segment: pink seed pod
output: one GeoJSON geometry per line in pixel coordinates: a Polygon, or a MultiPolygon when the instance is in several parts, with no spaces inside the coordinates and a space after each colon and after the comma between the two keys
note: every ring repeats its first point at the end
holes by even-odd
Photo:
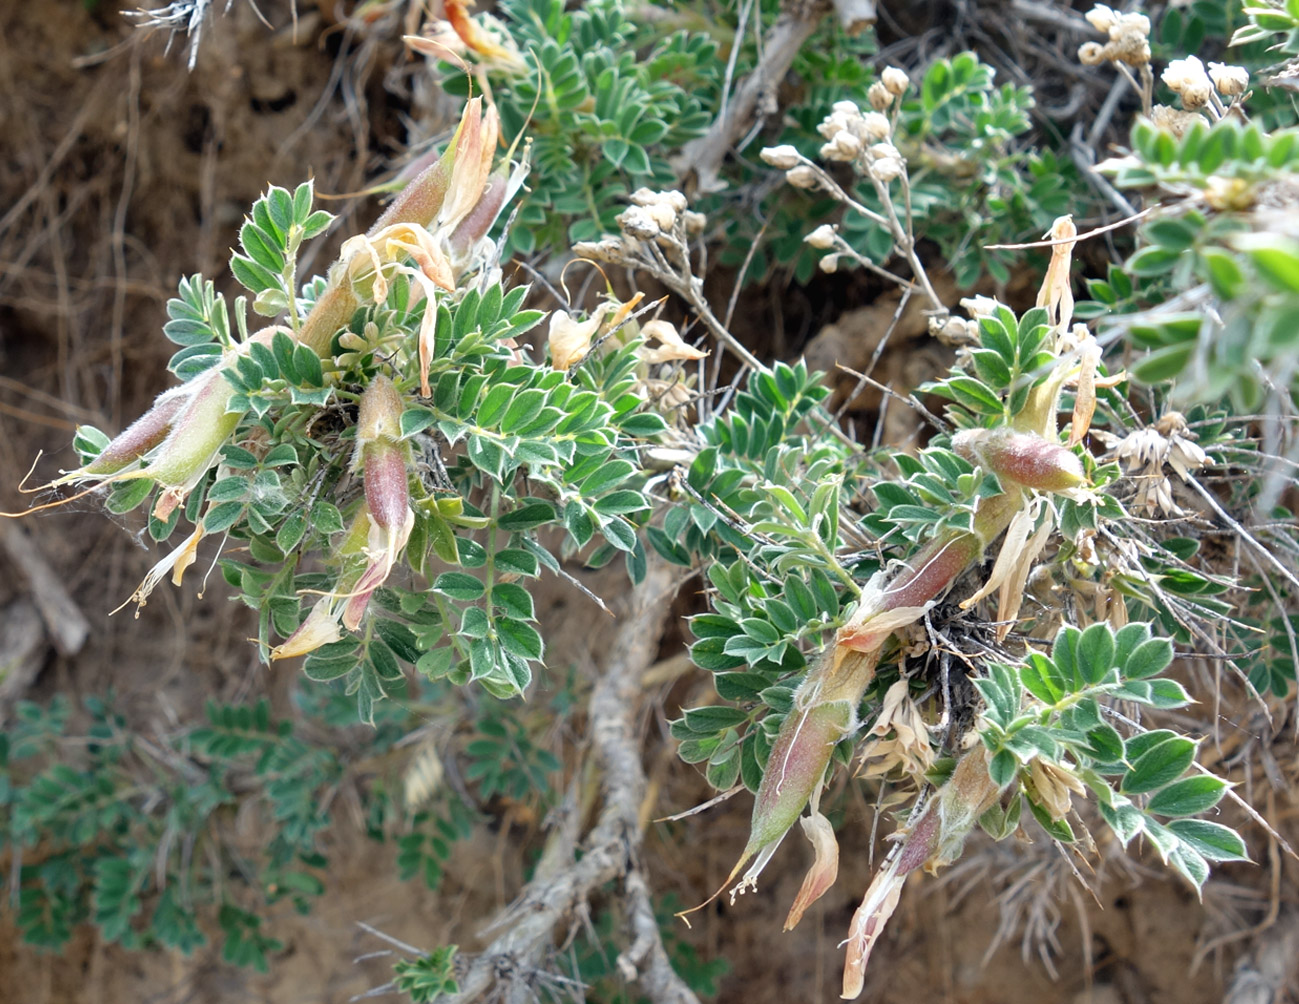
{"type": "Polygon", "coordinates": [[[374,378],[361,397],[357,430],[354,467],[361,467],[368,510],[375,524],[392,538],[400,534],[411,518],[407,473],[408,461],[406,445],[401,441],[400,417],[403,409],[401,395],[391,380],[380,373],[374,378]]]}
{"type": "Polygon", "coordinates": [[[855,708],[846,701],[838,701],[801,708],[796,705],[786,717],[773,745],[754,805],[747,853],[753,853],[781,839],[797,820],[812,794],[823,778],[835,745],[849,730],[855,719],[855,708]]]}
{"type": "Polygon", "coordinates": [[[1060,492],[1083,486],[1086,480],[1081,462],[1073,452],[1034,433],[1016,431],[1004,428],[964,430],[953,437],[952,448],[959,455],[988,469],[999,478],[1037,491],[1060,492]]]}
{"type": "Polygon", "coordinates": [[[105,476],[117,473],[137,461],[165,440],[171,430],[173,422],[190,399],[190,387],[183,385],[160,394],[150,409],[110,442],[98,456],[74,475],[79,478],[86,476],[105,476]]]}

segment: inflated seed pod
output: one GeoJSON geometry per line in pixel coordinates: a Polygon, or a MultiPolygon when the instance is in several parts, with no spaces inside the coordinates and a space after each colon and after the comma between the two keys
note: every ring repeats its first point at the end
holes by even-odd
{"type": "Polygon", "coordinates": [[[1051,442],[1034,433],[1004,428],[964,430],[952,438],[952,449],[970,462],[979,464],[1002,480],[1040,491],[1059,492],[1081,487],[1086,481],[1081,461],[1076,454],[1060,444],[1051,442]]]}

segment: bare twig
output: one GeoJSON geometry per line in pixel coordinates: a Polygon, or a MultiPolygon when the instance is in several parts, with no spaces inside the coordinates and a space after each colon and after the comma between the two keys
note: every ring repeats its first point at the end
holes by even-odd
{"type": "Polygon", "coordinates": [[[551,951],[559,925],[581,910],[595,890],[621,876],[632,932],[632,945],[618,957],[619,968],[629,980],[637,980],[643,993],[657,1004],[697,1004],[697,998],[670,966],[658,932],[647,885],[639,868],[640,810],[646,786],[636,729],[642,673],[651,665],[668,605],[662,599],[673,587],[673,574],[668,565],[651,557],[645,580],[632,595],[633,607],[613,645],[590,702],[591,738],[596,761],[603,773],[603,807],[595,825],[583,843],[582,857],[535,877],[518,898],[490,927],[502,931],[459,978],[460,991],[443,999],[448,1004],[475,1001],[503,980],[517,987],[544,977],[535,970],[536,961],[551,951]]]}
{"type": "Polygon", "coordinates": [[[767,35],[761,56],[755,69],[739,86],[707,133],[685,145],[677,166],[678,178],[694,175],[698,191],[714,191],[722,187],[719,174],[723,161],[738,139],[748,132],[755,119],[766,113],[759,106],[763,99],[774,100],[774,91],[787,72],[799,50],[816,29],[829,6],[821,0],[789,0],[780,16],[767,35]]]}

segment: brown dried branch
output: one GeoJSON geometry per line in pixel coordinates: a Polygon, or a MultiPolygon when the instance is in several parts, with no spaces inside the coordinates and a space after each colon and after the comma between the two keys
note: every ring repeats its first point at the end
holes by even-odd
{"type": "Polygon", "coordinates": [[[543,870],[490,926],[503,932],[459,974],[460,993],[445,999],[456,1004],[477,1000],[496,987],[505,999],[514,999],[530,982],[547,978],[541,968],[554,943],[559,926],[579,913],[596,890],[620,876],[633,940],[629,948],[618,956],[618,967],[654,1004],[699,1004],[696,996],[672,969],[660,937],[647,884],[638,864],[642,837],[639,816],[646,785],[636,725],[644,671],[651,665],[669,605],[663,598],[673,587],[673,574],[666,564],[651,557],[645,581],[631,593],[631,606],[590,699],[591,743],[602,778],[603,808],[585,842],[581,859],[543,870]]]}
{"type": "MultiPolygon", "coordinates": [[[[677,176],[683,180],[693,176],[696,190],[703,192],[715,191],[723,187],[719,174],[724,159],[734,146],[752,127],[755,121],[775,112],[775,92],[802,46],[816,29],[830,5],[822,0],[788,0],[781,15],[766,36],[757,66],[725,104],[725,109],[706,134],[686,144],[676,164],[677,176]]],[[[838,0],[835,6],[850,7],[848,0],[838,0]]],[[[849,17],[860,19],[850,11],[849,17]]]]}

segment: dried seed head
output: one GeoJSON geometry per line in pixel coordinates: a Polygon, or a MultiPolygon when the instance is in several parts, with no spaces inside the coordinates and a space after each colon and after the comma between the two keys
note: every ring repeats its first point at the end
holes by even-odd
{"type": "Polygon", "coordinates": [[[823,224],[812,231],[804,239],[810,246],[819,250],[828,250],[834,247],[836,243],[837,228],[828,224],[823,224]]]}
{"type": "Polygon", "coordinates": [[[869,173],[879,180],[887,184],[901,176],[904,169],[904,164],[900,159],[888,158],[882,158],[873,162],[869,168],[869,173]]]}
{"type": "MultiPolygon", "coordinates": [[[[1156,104],[1152,109],[1150,120],[1156,127],[1168,132],[1173,136],[1180,139],[1193,124],[1203,120],[1203,116],[1190,112],[1164,105],[1156,104]]],[[[1119,166],[1124,166],[1121,159],[1115,159],[1115,163],[1119,166]]],[[[1133,166],[1141,166],[1139,161],[1134,161],[1133,166]]]]}
{"type": "Polygon", "coordinates": [[[761,159],[766,163],[776,168],[787,171],[798,166],[801,160],[798,150],[791,145],[780,145],[778,146],[764,148],[760,154],[761,159]]]}
{"type": "Polygon", "coordinates": [[[1216,62],[1210,62],[1208,72],[1210,78],[1221,95],[1232,97],[1240,95],[1247,89],[1249,82],[1249,72],[1244,67],[1216,62]]]}
{"type": "Polygon", "coordinates": [[[1106,48],[1096,41],[1089,41],[1084,43],[1079,47],[1078,54],[1079,61],[1086,66],[1095,66],[1107,61],[1106,48]]]}
{"type": "Polygon", "coordinates": [[[1086,20],[1098,31],[1106,34],[1118,23],[1119,17],[1115,11],[1106,5],[1097,5],[1085,15],[1086,20]]]}
{"type": "Polygon", "coordinates": [[[815,189],[820,183],[817,172],[810,166],[803,164],[799,164],[786,172],[786,179],[790,185],[796,188],[808,190],[815,189]]]}
{"type": "Polygon", "coordinates": [[[1162,73],[1161,78],[1166,85],[1175,92],[1183,95],[1187,87],[1203,85],[1211,86],[1211,82],[1200,59],[1192,54],[1183,59],[1171,61],[1162,73]]]}
{"type": "Polygon", "coordinates": [[[893,101],[894,95],[882,81],[877,81],[869,87],[867,95],[868,101],[874,111],[881,112],[887,110],[893,101]]]}
{"type": "Polygon", "coordinates": [[[910,86],[910,80],[906,72],[897,67],[889,66],[882,72],[881,81],[891,94],[899,97],[905,94],[910,86]]]}
{"type": "Polygon", "coordinates": [[[840,130],[825,144],[820,149],[820,156],[826,160],[842,162],[851,162],[860,154],[863,148],[862,141],[852,133],[847,130],[840,130]]]}
{"type": "Polygon", "coordinates": [[[839,258],[839,254],[831,254],[823,257],[819,260],[818,265],[819,269],[824,273],[829,274],[834,274],[838,271],[839,258]]]}
{"type": "Polygon", "coordinates": [[[891,132],[891,126],[887,117],[878,112],[872,111],[864,116],[862,122],[862,129],[865,134],[864,138],[877,143],[888,138],[891,132]]]}
{"type": "Polygon", "coordinates": [[[1212,93],[1212,87],[1208,79],[1187,84],[1180,93],[1184,109],[1190,111],[1201,109],[1209,103],[1212,93]]]}
{"type": "Polygon", "coordinates": [[[658,237],[663,230],[658,221],[648,207],[633,205],[619,214],[615,218],[623,232],[632,237],[643,240],[652,240],[658,237]]]}

